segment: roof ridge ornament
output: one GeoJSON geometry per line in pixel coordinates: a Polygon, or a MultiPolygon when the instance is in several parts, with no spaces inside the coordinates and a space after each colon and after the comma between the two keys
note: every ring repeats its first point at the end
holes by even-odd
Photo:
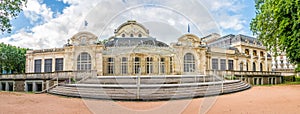
{"type": "Polygon", "coordinates": [[[190,32],[190,25],[188,23],[188,29],[187,30],[189,34],[190,32]]]}

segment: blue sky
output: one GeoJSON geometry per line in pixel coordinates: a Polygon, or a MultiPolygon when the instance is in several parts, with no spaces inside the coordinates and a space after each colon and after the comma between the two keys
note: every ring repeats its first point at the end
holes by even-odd
{"type": "Polygon", "coordinates": [[[192,25],[191,28],[192,33],[202,37],[210,33],[215,32],[222,35],[233,34],[243,34],[252,36],[249,26],[250,21],[255,15],[254,0],[176,0],[172,1],[164,0],[147,0],[143,1],[139,0],[90,0],[88,3],[80,0],[30,0],[27,5],[17,18],[12,20],[13,30],[11,34],[5,33],[0,36],[0,42],[2,42],[23,47],[37,49],[61,47],[67,40],[79,31],[89,31],[99,36],[99,41],[113,35],[113,31],[117,26],[130,19],[133,19],[145,24],[150,30],[156,38],[160,38],[164,41],[168,43],[176,41],[176,37],[180,34],[186,33],[188,24],[192,25]],[[89,27],[84,27],[82,23],[87,19],[89,27]],[[170,27],[175,29],[172,33],[170,28],[170,27]],[[166,31],[161,31],[165,26],[166,31]],[[162,24],[156,24],[159,26],[154,26],[157,22],[162,24]],[[155,31],[158,27],[160,31],[155,31]]]}
{"type": "MultiPolygon", "coordinates": [[[[36,21],[33,23],[31,23],[31,19],[26,17],[24,14],[24,12],[21,12],[17,18],[11,20],[11,23],[13,27],[13,29],[12,33],[8,34],[10,33],[3,34],[0,38],[6,37],[16,33],[18,31],[22,29],[24,29],[28,30],[33,27],[38,25],[39,24],[43,24],[43,21],[40,19],[36,21]]],[[[63,13],[63,9],[64,9],[70,5],[61,1],[55,0],[40,0],[42,1],[38,1],[42,4],[46,4],[46,6],[50,8],[53,13],[54,11],[54,14],[52,15],[54,18],[58,15],[62,13],[63,13]]],[[[28,32],[30,32],[29,30],[28,32]]]]}

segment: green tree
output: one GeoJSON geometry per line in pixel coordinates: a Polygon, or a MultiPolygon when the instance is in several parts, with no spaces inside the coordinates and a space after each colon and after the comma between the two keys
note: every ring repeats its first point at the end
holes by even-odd
{"type": "Polygon", "coordinates": [[[25,72],[26,54],[27,49],[23,48],[21,48],[13,46],[7,44],[1,43],[0,46],[0,73],[2,73],[2,70],[11,71],[13,73],[23,73],[25,72]]]}
{"type": "Polygon", "coordinates": [[[250,25],[251,26],[251,30],[254,34],[258,36],[259,40],[270,50],[277,56],[279,52],[286,52],[287,57],[288,57],[290,62],[297,65],[297,71],[300,71],[300,0],[255,0],[256,4],[256,17],[252,21],[250,25]]]}
{"type": "Polygon", "coordinates": [[[27,2],[27,0],[0,0],[0,30],[1,30],[3,34],[5,31],[9,33],[11,32],[11,28],[12,26],[10,22],[11,19],[16,17],[22,10],[22,8],[27,2]]]}

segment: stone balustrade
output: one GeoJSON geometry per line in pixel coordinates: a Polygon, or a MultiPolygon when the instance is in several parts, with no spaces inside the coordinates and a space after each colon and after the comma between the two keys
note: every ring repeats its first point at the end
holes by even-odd
{"type": "Polygon", "coordinates": [[[29,79],[52,79],[58,77],[60,79],[64,79],[73,78],[80,79],[87,76],[96,76],[96,71],[92,70],[90,71],[61,71],[57,72],[41,73],[32,73],[16,74],[4,74],[0,75],[0,80],[6,79],[7,80],[24,79],[28,80],[29,79]]]}
{"type": "Polygon", "coordinates": [[[216,75],[220,76],[227,75],[237,75],[242,76],[240,75],[247,76],[281,76],[281,73],[279,72],[262,71],[242,71],[226,70],[206,70],[206,74],[211,75],[216,75]]]}

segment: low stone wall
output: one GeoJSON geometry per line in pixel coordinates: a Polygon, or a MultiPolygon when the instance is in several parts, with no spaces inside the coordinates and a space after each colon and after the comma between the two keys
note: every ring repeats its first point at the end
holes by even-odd
{"type": "Polygon", "coordinates": [[[252,85],[268,85],[268,84],[272,85],[284,83],[283,82],[282,76],[235,76],[237,79],[248,83],[252,85]]]}
{"type": "MultiPolygon", "coordinates": [[[[14,74],[0,75],[0,82],[12,82],[13,84],[13,91],[23,92],[26,91],[27,83],[33,83],[34,86],[36,86],[36,84],[42,84],[42,85],[41,89],[43,90],[50,87],[54,85],[54,83],[58,83],[56,81],[59,83],[63,82],[68,83],[72,81],[70,80],[74,80],[78,81],[86,77],[96,77],[96,71],[63,71],[59,72],[41,73],[32,73],[18,74],[14,74]]],[[[35,88],[37,87],[33,87],[31,88],[35,88]]],[[[35,91],[36,90],[32,91],[35,92],[35,91]]]]}

